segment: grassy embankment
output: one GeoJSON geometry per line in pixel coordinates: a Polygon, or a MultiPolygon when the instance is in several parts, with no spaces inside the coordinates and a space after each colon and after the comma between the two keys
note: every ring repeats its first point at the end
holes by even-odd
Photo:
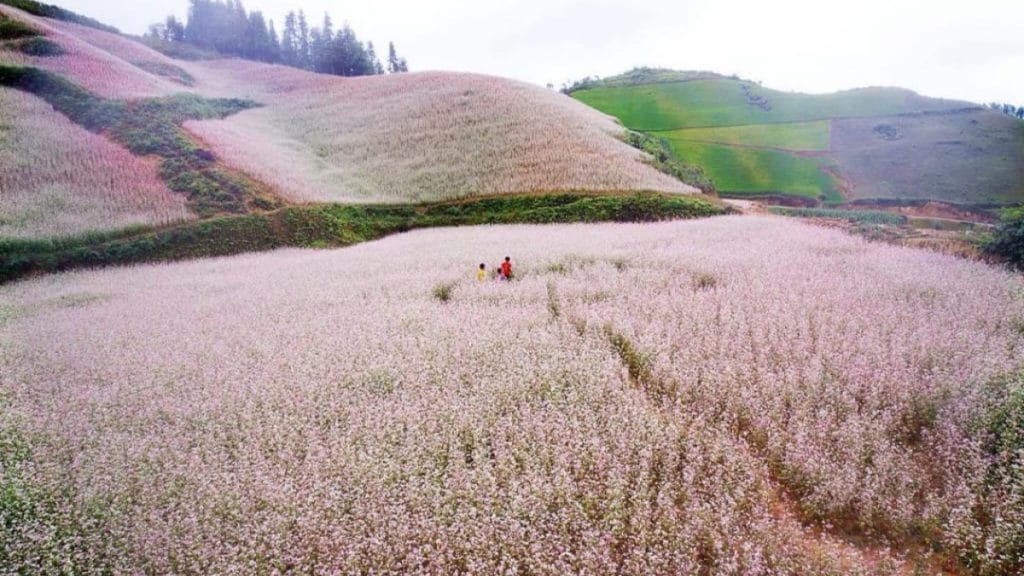
{"type": "Polygon", "coordinates": [[[229,255],[293,246],[323,248],[350,245],[417,228],[464,225],[584,222],[636,222],[703,217],[723,214],[726,210],[702,198],[652,193],[640,194],[601,195],[582,193],[556,193],[536,196],[506,196],[420,205],[334,205],[290,206],[276,211],[214,218],[161,230],[134,230],[121,233],[51,241],[0,241],[0,283],[30,274],[104,265],[175,260],[196,257],[229,255]]]}
{"type": "Polygon", "coordinates": [[[82,237],[40,241],[0,240],[0,282],[12,280],[28,274],[90,266],[181,259],[191,257],[226,255],[291,246],[323,247],[348,245],[415,228],[494,223],[522,223],[640,221],[707,216],[724,213],[724,209],[702,198],[657,194],[622,194],[554,193],[543,195],[495,197],[433,204],[403,205],[313,205],[287,206],[260,183],[218,164],[212,154],[198,146],[179,126],[188,119],[221,118],[256,105],[249,101],[230,99],[207,99],[187,94],[129,102],[102,99],[61,78],[38,69],[0,66],[0,85],[16,88],[38,95],[75,122],[91,130],[106,133],[135,154],[163,158],[160,173],[171,189],[186,195],[190,209],[202,219],[198,222],[156,230],[137,229],[82,237]]]}

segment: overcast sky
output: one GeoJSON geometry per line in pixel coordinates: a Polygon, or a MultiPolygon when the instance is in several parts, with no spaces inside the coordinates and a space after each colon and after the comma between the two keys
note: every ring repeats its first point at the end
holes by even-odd
{"type": "MultiPolygon", "coordinates": [[[[487,73],[556,86],[588,75],[609,76],[639,65],[736,74],[776,89],[821,92],[867,86],[903,86],[927,95],[987,102],[995,100],[1024,105],[1024,0],[978,0],[971,2],[900,0],[769,0],[749,1],[641,0],[523,0],[503,2],[480,0],[245,0],[247,10],[261,10],[280,27],[287,10],[303,8],[312,23],[319,24],[326,10],[337,24],[347,20],[362,40],[372,40],[383,54],[390,39],[414,70],[448,70],[487,73]]],[[[120,28],[124,32],[139,34],[168,14],[186,16],[188,0],[46,0],[120,28]]]]}

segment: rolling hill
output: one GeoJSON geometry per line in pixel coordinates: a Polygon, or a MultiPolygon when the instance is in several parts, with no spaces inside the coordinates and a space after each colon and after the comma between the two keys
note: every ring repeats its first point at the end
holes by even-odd
{"type": "Polygon", "coordinates": [[[511,80],[472,74],[424,73],[378,77],[344,78],[315,74],[296,69],[238,60],[177,62],[125,37],[72,23],[39,18],[2,5],[0,11],[35,28],[62,48],[65,54],[55,57],[30,56],[9,50],[0,52],[3,64],[39,67],[57,74],[102,97],[128,99],[186,92],[208,97],[243,98],[257,102],[259,108],[221,122],[191,122],[187,128],[234,167],[242,169],[274,186],[283,195],[294,201],[400,201],[435,200],[483,194],[563,190],[652,190],[689,194],[695,190],[644,165],[641,153],[616,138],[622,131],[611,119],[550,91],[511,80]]]}
{"type": "Polygon", "coordinates": [[[480,209],[456,207],[452,220],[439,219],[435,207],[422,207],[413,215],[392,208],[369,212],[391,220],[353,233],[355,223],[332,208],[340,203],[408,205],[513,195],[546,196],[522,213],[494,214],[496,221],[625,219],[712,213],[722,210],[697,197],[699,190],[657,169],[653,158],[626,142],[626,131],[608,116],[556,92],[520,82],[485,75],[435,72],[344,78],[234,59],[185,62],[174,60],[134,40],[75,17],[76,22],[40,17],[0,2],[0,86],[3,98],[19,104],[5,113],[0,137],[16,142],[0,157],[5,211],[0,217],[0,267],[7,271],[72,266],[76,262],[134,261],[175,255],[166,244],[197,237],[182,253],[192,255],[300,244],[332,245],[412,226],[458,223],[483,217],[480,209]],[[78,159],[57,181],[49,173],[69,155],[78,159]],[[97,141],[91,155],[72,152],[76,141],[97,141]],[[44,195],[24,187],[24,182],[50,186],[44,195]],[[66,143],[45,139],[61,131],[72,134],[66,143]],[[24,155],[30,152],[54,159],[30,163],[24,155]],[[119,175],[138,173],[139,179],[125,182],[119,175]],[[142,240],[124,247],[123,239],[134,236],[142,240]],[[231,241],[217,242],[218,234],[232,234],[231,241]],[[168,227],[187,227],[168,236],[168,227]],[[641,192],[643,200],[622,200],[641,192]],[[34,205],[15,198],[36,197],[34,205]]]}
{"type": "Polygon", "coordinates": [[[937,200],[960,204],[1007,204],[1024,200],[1024,123],[966,102],[929,98],[898,88],[867,88],[822,95],[799,94],[768,89],[750,81],[706,74],[649,71],[603,82],[590,82],[571,92],[574,98],[618,118],[628,128],[662,138],[682,161],[703,167],[722,194],[738,196],[786,196],[830,203],[875,200],[906,201],[937,200]]]}

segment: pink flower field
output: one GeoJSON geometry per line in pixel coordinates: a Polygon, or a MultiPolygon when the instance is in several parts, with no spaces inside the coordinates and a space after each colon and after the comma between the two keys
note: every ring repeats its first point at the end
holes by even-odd
{"type": "Polygon", "coordinates": [[[160,225],[192,219],[183,196],[172,192],[158,177],[156,164],[133,155],[122,147],[73,123],[39,98],[17,90],[0,87],[0,238],[38,239],[69,236],[94,231],[107,231],[139,225],[160,225]]]}
{"type": "Polygon", "coordinates": [[[9,572],[233,574],[353,574],[894,574],[954,565],[984,574],[1014,573],[1024,524],[1024,475],[991,475],[996,460],[984,425],[1021,364],[1024,282],[996,268],[921,251],[886,246],[777,218],[724,217],[701,221],[635,225],[485,227],[420,231],[336,251],[290,250],[225,259],[55,275],[0,287],[0,486],[11,504],[0,508],[0,545],[9,572]],[[508,253],[516,266],[514,282],[475,280],[481,260],[490,268],[508,253]]]}
{"type": "Polygon", "coordinates": [[[512,80],[473,74],[429,72],[358,78],[330,77],[282,67],[233,60],[196,63],[188,66],[203,94],[214,96],[251,98],[267,105],[221,120],[190,122],[185,126],[233,166],[271,185],[292,200],[326,202],[378,202],[435,201],[474,195],[517,192],[654,190],[693,194],[696,190],[646,165],[640,152],[617,139],[624,130],[610,118],[559,93],[512,80]]]}
{"type": "Polygon", "coordinates": [[[60,75],[88,90],[106,98],[138,98],[167,95],[188,90],[184,87],[140,68],[133,63],[159,62],[168,63],[174,62],[136,42],[112,34],[73,24],[33,16],[10,6],[0,5],[0,13],[30,25],[64,50],[66,54],[54,57],[34,57],[0,47],[0,64],[38,67],[60,75]]]}
{"type": "Polygon", "coordinates": [[[184,62],[171,59],[129,38],[66,22],[37,17],[1,4],[0,13],[27,23],[67,53],[53,57],[36,57],[0,47],[0,64],[37,67],[52,72],[104,98],[129,100],[191,92],[210,97],[251,99],[262,106],[221,120],[187,122],[186,129],[222,162],[272,187],[278,194],[294,202],[425,202],[492,194],[576,191],[657,191],[687,194],[699,191],[647,165],[645,155],[620,140],[625,130],[613,119],[562,94],[521,82],[477,74],[429,72],[345,79],[289,68],[239,60],[184,62]]]}

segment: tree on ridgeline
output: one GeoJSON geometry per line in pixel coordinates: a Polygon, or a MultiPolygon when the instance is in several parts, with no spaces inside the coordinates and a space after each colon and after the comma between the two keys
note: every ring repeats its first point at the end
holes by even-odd
{"type": "Polygon", "coordinates": [[[388,73],[397,73],[408,72],[408,66],[405,58],[398,57],[395,47],[393,42],[389,42],[388,67],[388,73]]]}
{"type": "Polygon", "coordinates": [[[372,41],[368,41],[366,51],[368,59],[372,68],[373,74],[378,75],[384,74],[385,70],[378,56],[377,55],[372,41]]]}
{"type": "Polygon", "coordinates": [[[323,38],[324,43],[329,45],[333,40],[333,23],[328,13],[324,14],[323,26],[321,30],[322,40],[323,38]]]}
{"type": "Polygon", "coordinates": [[[331,58],[333,73],[343,76],[359,76],[372,74],[372,67],[369,62],[365,49],[347,22],[342,27],[335,36],[331,58]]]}
{"type": "Polygon", "coordinates": [[[241,0],[189,0],[188,19],[184,25],[170,15],[165,22],[151,26],[147,36],[163,41],[187,44],[222,55],[283,64],[316,72],[346,76],[355,76],[407,72],[408,65],[405,59],[398,56],[393,43],[389,44],[387,66],[383,65],[372,42],[362,43],[347,22],[337,31],[329,14],[325,14],[322,27],[311,27],[303,10],[288,12],[280,37],[272,20],[267,20],[261,11],[247,12],[241,0]]]}
{"type": "Polygon", "coordinates": [[[165,21],[165,26],[166,34],[163,39],[169,42],[180,42],[184,41],[185,35],[185,26],[177,20],[177,18],[173,15],[169,15],[165,21]]]}
{"type": "Polygon", "coordinates": [[[270,62],[276,63],[281,61],[281,45],[274,22],[271,18],[269,22],[269,52],[270,62]]]}
{"type": "Polygon", "coordinates": [[[261,12],[255,11],[249,14],[244,37],[242,56],[245,58],[267,62],[273,62],[275,58],[274,49],[269,29],[261,12]]]}
{"type": "Polygon", "coordinates": [[[1019,107],[1006,103],[992,102],[987,106],[993,110],[1018,119],[1024,119],[1024,106],[1019,107]]]}
{"type": "Polygon", "coordinates": [[[312,70],[312,60],[310,52],[310,30],[303,10],[300,9],[298,13],[297,62],[297,67],[309,70],[312,70]]]}
{"type": "Polygon", "coordinates": [[[297,51],[298,53],[297,43],[296,16],[294,11],[288,13],[285,19],[284,28],[281,39],[281,62],[288,66],[298,66],[297,51]]]}
{"type": "Polygon", "coordinates": [[[333,41],[333,24],[329,16],[325,14],[323,26],[321,29],[313,28],[311,32],[310,49],[312,60],[312,70],[319,73],[329,73],[328,65],[329,61],[328,55],[330,46],[333,41]]]}

